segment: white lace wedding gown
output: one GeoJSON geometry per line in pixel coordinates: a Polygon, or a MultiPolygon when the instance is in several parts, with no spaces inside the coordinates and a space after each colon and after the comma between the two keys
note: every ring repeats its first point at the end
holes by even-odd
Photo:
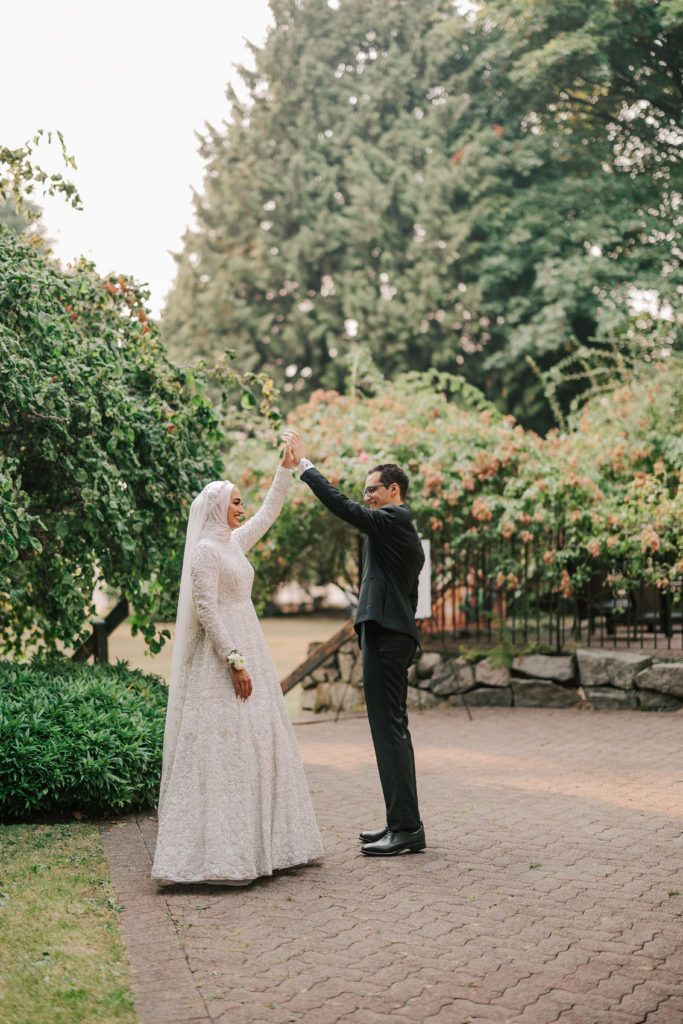
{"type": "Polygon", "coordinates": [[[160,804],[158,837],[152,877],[162,882],[243,884],[279,869],[320,859],[323,849],[296,741],[277,674],[250,597],[254,571],[245,554],[279,515],[292,473],[279,468],[261,509],[249,521],[233,531],[228,543],[204,538],[197,545],[191,562],[193,598],[200,625],[188,653],[186,692],[172,761],[165,770],[160,804]],[[233,648],[243,653],[253,684],[253,694],[244,702],[236,696],[226,660],[233,648]]]}

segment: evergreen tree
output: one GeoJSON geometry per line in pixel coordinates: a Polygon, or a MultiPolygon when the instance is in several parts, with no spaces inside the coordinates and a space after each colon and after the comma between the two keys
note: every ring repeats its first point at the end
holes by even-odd
{"type": "MultiPolygon", "coordinates": [[[[442,207],[448,209],[447,233],[457,244],[475,331],[486,342],[483,385],[532,425],[546,426],[548,411],[541,386],[529,378],[528,356],[545,370],[589,343],[600,351],[607,340],[618,346],[630,329],[635,289],[650,291],[659,310],[680,306],[682,240],[680,211],[683,84],[678,60],[683,44],[683,16],[677,3],[646,0],[597,0],[557,5],[550,0],[506,0],[483,6],[468,29],[452,20],[446,28],[452,35],[454,52],[471,54],[454,79],[454,92],[468,100],[452,130],[454,174],[435,168],[435,180],[441,183],[442,207]]],[[[576,386],[575,380],[557,390],[566,408],[576,386]]],[[[675,341],[681,322],[672,324],[669,341],[675,341]]],[[[652,333],[662,336],[655,318],[652,333]]]]}
{"type": "Polygon", "coordinates": [[[407,365],[428,366],[432,360],[418,331],[419,322],[440,304],[429,281],[420,282],[421,242],[418,219],[424,186],[423,173],[434,143],[432,114],[440,100],[440,59],[451,41],[436,31],[453,12],[449,0],[347,0],[333,7],[323,0],[278,0],[271,4],[275,23],[263,49],[254,49],[255,71],[242,70],[250,95],[243,105],[231,91],[232,120],[225,131],[209,130],[201,148],[208,165],[204,194],[195,201],[199,230],[187,234],[176,286],[170,297],[164,334],[173,353],[212,356],[227,347],[237,351],[237,366],[268,371],[289,391],[305,391],[307,383],[340,385],[346,371],[335,357],[347,351],[355,337],[369,343],[377,359],[389,374],[407,365]]]}
{"type": "Polygon", "coordinates": [[[634,287],[653,290],[672,305],[680,287],[679,140],[681,22],[673,0],[595,0],[590,4],[502,0],[465,16],[445,0],[273,0],[274,25],[262,49],[254,48],[254,71],[241,70],[250,94],[243,103],[231,91],[232,121],[222,130],[209,129],[201,147],[207,166],[205,194],[196,198],[198,229],[187,234],[164,331],[173,352],[211,357],[231,347],[242,369],[263,368],[296,395],[314,385],[341,386],[344,371],[341,357],[357,339],[366,343],[385,374],[430,367],[462,372],[502,405],[541,430],[550,423],[550,411],[526,357],[546,368],[583,343],[598,342],[624,328],[634,287]]]}

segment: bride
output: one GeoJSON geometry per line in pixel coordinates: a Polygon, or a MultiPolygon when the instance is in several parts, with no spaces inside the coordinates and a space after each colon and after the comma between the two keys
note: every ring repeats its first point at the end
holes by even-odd
{"type": "Polygon", "coordinates": [[[244,512],[240,490],[228,480],[209,483],[192,503],[186,537],[164,739],[158,834],[152,877],[162,883],[207,882],[242,885],[273,871],[319,859],[323,850],[300,757],[275,668],[250,597],[254,571],[245,555],[278,517],[291,481],[292,456],[288,446],[260,511],[240,526],[244,512]]]}

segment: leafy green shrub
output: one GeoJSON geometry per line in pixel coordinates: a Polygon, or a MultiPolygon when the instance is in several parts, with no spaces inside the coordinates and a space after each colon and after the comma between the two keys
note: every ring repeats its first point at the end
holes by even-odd
{"type": "Polygon", "coordinates": [[[54,660],[23,664],[0,661],[0,821],[21,820],[37,815],[77,812],[105,816],[155,804],[160,778],[166,698],[166,688],[158,678],[128,668],[125,664],[92,666],[54,660]]]}
{"type": "Polygon", "coordinates": [[[88,634],[94,587],[103,582],[129,599],[133,608],[132,631],[140,630],[154,652],[165,642],[155,623],[174,606],[181,569],[187,515],[193,497],[223,470],[218,450],[229,442],[221,421],[226,407],[241,430],[280,420],[273,406],[272,381],[260,374],[237,375],[225,362],[213,368],[187,369],[170,364],[147,306],[147,291],[124,275],[101,279],[85,260],[65,271],[46,250],[0,226],[0,613],[0,655],[19,654],[36,645],[53,653],[65,647],[78,647],[88,634]]]}

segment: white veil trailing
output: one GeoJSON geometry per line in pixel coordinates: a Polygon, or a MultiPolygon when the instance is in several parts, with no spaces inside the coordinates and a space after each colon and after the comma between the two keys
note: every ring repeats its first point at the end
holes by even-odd
{"type": "Polygon", "coordinates": [[[227,480],[210,482],[193,501],[190,510],[185,543],[172,658],[164,738],[161,789],[159,803],[161,809],[168,772],[173,761],[186,693],[189,662],[198,638],[200,627],[193,600],[191,570],[192,557],[199,541],[207,536],[219,542],[229,543],[232,532],[226,520],[234,484],[227,480]]]}

